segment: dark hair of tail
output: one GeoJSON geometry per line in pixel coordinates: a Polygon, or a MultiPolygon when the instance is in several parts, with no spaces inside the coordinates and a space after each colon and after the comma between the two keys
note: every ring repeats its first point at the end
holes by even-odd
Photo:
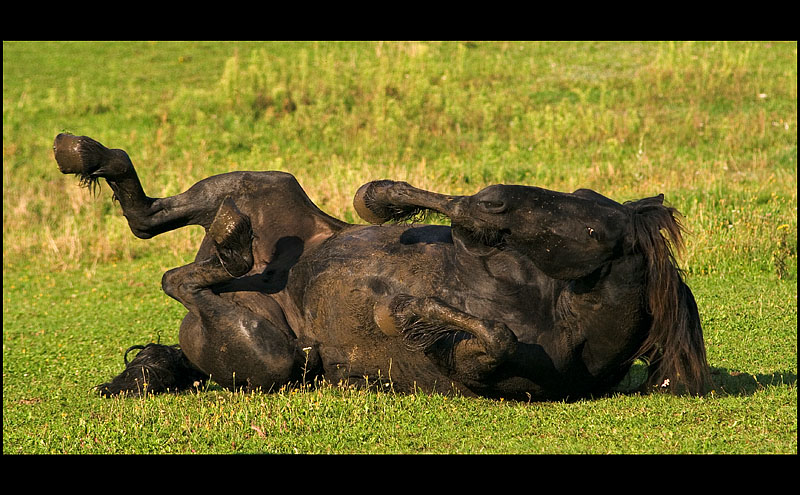
{"type": "Polygon", "coordinates": [[[198,387],[210,377],[195,367],[177,345],[170,346],[152,343],[145,346],[133,346],[126,351],[124,358],[126,366],[123,372],[116,376],[109,382],[98,385],[96,388],[101,396],[127,395],[142,396],[167,392],[177,392],[198,387]],[[129,352],[136,349],[141,349],[132,361],[128,362],[127,357],[129,352]]]}

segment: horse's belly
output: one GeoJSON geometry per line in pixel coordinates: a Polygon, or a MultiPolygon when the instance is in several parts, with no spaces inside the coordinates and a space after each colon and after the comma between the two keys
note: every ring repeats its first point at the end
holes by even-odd
{"type": "Polygon", "coordinates": [[[303,317],[303,333],[318,345],[326,376],[334,381],[372,379],[389,380],[395,389],[450,390],[455,387],[422,352],[409,350],[398,335],[386,335],[376,324],[374,312],[376,302],[401,294],[419,297],[436,295],[447,272],[445,264],[447,250],[453,247],[446,242],[444,227],[436,227],[422,233],[404,234],[410,228],[406,226],[358,227],[331,239],[310,257],[301,261],[294,269],[289,289],[302,303],[298,305],[303,317]],[[420,237],[426,233],[434,236],[420,237]]]}

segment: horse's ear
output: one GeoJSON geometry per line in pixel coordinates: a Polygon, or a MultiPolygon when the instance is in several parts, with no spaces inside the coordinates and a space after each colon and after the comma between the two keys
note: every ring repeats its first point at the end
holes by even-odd
{"type": "Polygon", "coordinates": [[[625,202],[625,205],[631,207],[635,213],[647,213],[654,210],[652,209],[661,210],[664,205],[664,194],[662,193],[655,196],[644,198],[638,200],[625,202]]]}
{"type": "Polygon", "coordinates": [[[651,239],[656,239],[655,235],[660,232],[668,237],[677,252],[683,250],[683,240],[682,236],[683,228],[680,221],[680,213],[674,208],[664,204],[664,193],[655,196],[625,203],[633,211],[635,237],[637,244],[642,245],[651,243],[651,239]]]}
{"type": "Polygon", "coordinates": [[[659,206],[663,205],[664,201],[664,194],[662,193],[655,196],[641,199],[641,200],[634,202],[644,206],[659,206]]]}
{"type": "Polygon", "coordinates": [[[601,194],[589,189],[582,188],[573,192],[574,195],[584,198],[593,200],[599,203],[604,204],[611,206],[620,206],[620,204],[613,200],[601,194]]]}

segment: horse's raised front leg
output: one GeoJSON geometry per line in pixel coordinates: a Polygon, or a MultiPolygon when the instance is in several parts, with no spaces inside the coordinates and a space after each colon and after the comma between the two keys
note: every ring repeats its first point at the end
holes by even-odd
{"type": "MultiPolygon", "coordinates": [[[[427,210],[439,213],[449,218],[453,221],[464,220],[464,215],[469,215],[469,203],[472,197],[468,196],[458,196],[434,193],[414,187],[405,182],[388,180],[377,180],[362,185],[355,194],[353,202],[356,212],[365,220],[373,224],[380,224],[390,221],[405,220],[427,210]]],[[[484,211],[488,212],[503,209],[502,203],[494,204],[490,201],[477,201],[484,211]]]]}
{"type": "Polygon", "coordinates": [[[151,198],[145,194],[136,171],[127,153],[120,149],[109,149],[92,138],[61,133],[54,139],[54,155],[60,171],[65,174],[76,174],[80,179],[82,185],[91,185],[101,178],[106,180],[120,205],[132,231],[137,237],[147,239],[159,234],[188,225],[201,225],[207,229],[213,219],[222,198],[210,198],[209,194],[220,195],[219,191],[212,192],[202,184],[195,185],[183,194],[164,198],[151,198]]]}
{"type": "Polygon", "coordinates": [[[380,299],[375,305],[374,314],[376,324],[387,335],[401,336],[409,347],[423,350],[442,367],[447,369],[451,376],[465,380],[479,380],[496,369],[513,355],[517,347],[517,337],[504,323],[481,319],[454,308],[433,297],[416,298],[405,294],[391,298],[380,299]]]}

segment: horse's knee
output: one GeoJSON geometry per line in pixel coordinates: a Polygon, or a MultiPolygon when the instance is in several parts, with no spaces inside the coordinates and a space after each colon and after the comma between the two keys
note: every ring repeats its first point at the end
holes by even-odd
{"type": "Polygon", "coordinates": [[[171,269],[164,273],[161,283],[163,291],[169,296],[174,297],[179,283],[175,274],[175,269],[171,269]]]}
{"type": "Polygon", "coordinates": [[[250,271],[254,262],[252,250],[253,231],[250,218],[241,212],[230,197],[225,197],[218,209],[214,219],[208,229],[207,234],[213,241],[220,261],[227,271],[233,277],[241,276],[250,271]]]}

